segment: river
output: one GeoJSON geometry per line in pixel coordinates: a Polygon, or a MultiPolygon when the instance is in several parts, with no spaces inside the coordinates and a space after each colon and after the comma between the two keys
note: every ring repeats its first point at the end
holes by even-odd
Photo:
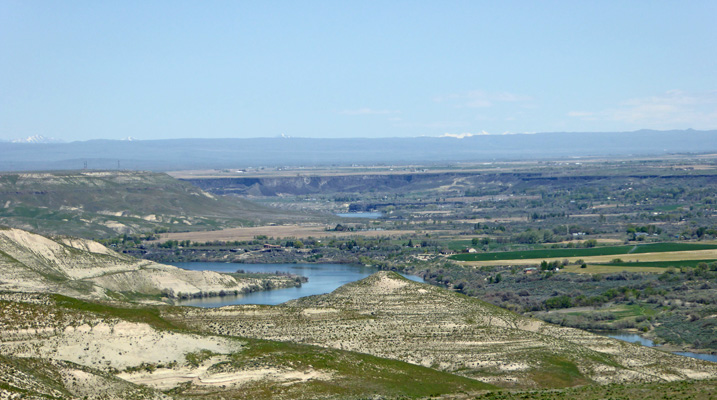
{"type": "MultiPolygon", "coordinates": [[[[636,343],[648,347],[660,347],[652,341],[646,338],[642,337],[637,334],[633,333],[629,333],[609,334],[599,333],[612,338],[632,343],[636,343]]],[[[717,355],[696,353],[692,352],[672,352],[675,354],[684,356],[713,362],[717,362],[717,355]]]]}
{"type": "MultiPolygon", "coordinates": [[[[273,273],[278,271],[307,277],[309,281],[298,287],[256,292],[241,295],[192,299],[177,301],[177,305],[209,308],[240,304],[255,304],[274,305],[302,297],[328,293],[345,284],[362,279],[378,271],[376,268],[356,265],[340,264],[250,264],[199,262],[188,262],[186,263],[173,263],[176,267],[192,270],[207,270],[219,272],[235,272],[239,269],[249,273],[273,273]]],[[[633,333],[617,333],[593,332],[613,338],[650,347],[659,347],[652,341],[633,333]]],[[[717,362],[717,355],[705,354],[690,352],[675,352],[675,354],[713,362],[717,362]]],[[[424,282],[421,277],[409,275],[403,275],[409,279],[419,282],[424,282]]]]}
{"type": "Polygon", "coordinates": [[[376,219],[380,218],[384,215],[383,214],[379,212],[351,212],[347,213],[340,213],[336,214],[337,216],[345,218],[357,218],[372,219],[376,219]]]}
{"type": "MultiPolygon", "coordinates": [[[[257,304],[274,305],[302,297],[328,293],[345,284],[362,279],[378,271],[378,268],[355,265],[339,264],[250,264],[199,262],[189,262],[185,263],[173,263],[176,267],[192,270],[207,270],[219,272],[235,272],[240,269],[248,273],[273,273],[278,271],[307,277],[309,281],[298,287],[256,292],[235,296],[213,297],[176,301],[176,305],[204,307],[218,307],[239,304],[257,304]]],[[[416,276],[405,275],[408,279],[423,282],[422,278],[416,276]]]]}

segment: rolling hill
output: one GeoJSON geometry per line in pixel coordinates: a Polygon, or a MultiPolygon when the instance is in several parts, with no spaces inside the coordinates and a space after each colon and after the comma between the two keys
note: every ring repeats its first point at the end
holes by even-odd
{"type": "Polygon", "coordinates": [[[303,298],[277,306],[235,306],[212,310],[183,310],[178,314],[166,318],[213,334],[234,335],[281,341],[288,341],[359,352],[433,368],[504,387],[562,387],[598,383],[635,382],[714,378],[717,374],[717,364],[686,358],[574,329],[560,327],[522,316],[479,300],[436,287],[411,281],[391,272],[379,272],[363,280],[345,285],[329,294],[303,298]]]}
{"type": "Polygon", "coordinates": [[[160,315],[166,308],[145,307],[141,308],[88,302],[57,295],[0,292],[0,398],[101,399],[183,399],[192,398],[215,399],[309,399],[324,398],[359,399],[380,394],[386,398],[422,397],[451,393],[480,393],[495,387],[471,379],[399,361],[383,359],[369,355],[305,345],[202,334],[164,320],[160,315]]]}
{"type": "Polygon", "coordinates": [[[69,235],[90,238],[95,238],[164,230],[177,231],[208,230],[226,227],[244,226],[272,221],[301,220],[309,217],[266,208],[241,199],[218,197],[205,192],[188,183],[179,181],[163,173],[120,171],[72,171],[11,174],[0,174],[0,224],[40,233],[69,235]]]}

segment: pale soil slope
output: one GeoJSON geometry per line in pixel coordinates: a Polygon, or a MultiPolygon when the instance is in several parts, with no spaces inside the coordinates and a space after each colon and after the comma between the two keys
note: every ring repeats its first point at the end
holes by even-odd
{"type": "Polygon", "coordinates": [[[0,360],[20,365],[42,365],[48,370],[50,386],[46,386],[25,369],[0,364],[0,398],[10,398],[11,391],[3,392],[3,382],[20,391],[24,390],[64,398],[88,396],[94,398],[103,394],[113,398],[160,398],[162,394],[130,383],[145,385],[153,389],[167,390],[187,383],[211,392],[219,390],[238,390],[244,385],[260,381],[282,384],[332,379],[333,375],[329,372],[306,368],[299,370],[286,365],[249,364],[238,367],[226,365],[233,355],[244,351],[244,342],[239,339],[158,329],[145,323],[128,321],[116,318],[102,318],[96,313],[68,310],[49,295],[25,293],[0,293],[0,360]]]}
{"type": "Polygon", "coordinates": [[[717,365],[674,355],[596,335],[580,330],[559,327],[521,316],[478,300],[435,287],[410,281],[392,273],[380,272],[364,280],[346,285],[327,295],[308,297],[277,306],[236,306],[205,310],[190,310],[168,317],[214,333],[296,342],[356,351],[431,367],[502,385],[532,386],[567,385],[595,382],[649,381],[717,377],[717,365]]]}
{"type": "Polygon", "coordinates": [[[0,230],[0,289],[5,290],[32,292],[44,291],[83,297],[106,297],[106,291],[131,292],[152,295],[164,294],[169,296],[232,293],[260,290],[265,286],[288,287],[296,285],[295,280],[285,277],[269,277],[265,279],[237,279],[231,276],[209,271],[189,271],[144,260],[139,260],[114,252],[95,242],[82,239],[64,239],[54,240],[18,229],[0,230]]]}

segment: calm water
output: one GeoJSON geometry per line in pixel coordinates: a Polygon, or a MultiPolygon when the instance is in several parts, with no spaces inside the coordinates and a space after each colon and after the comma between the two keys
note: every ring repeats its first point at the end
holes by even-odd
{"type": "MultiPolygon", "coordinates": [[[[261,304],[274,305],[302,297],[328,293],[345,284],[362,279],[378,271],[376,268],[355,265],[339,264],[250,264],[228,263],[194,262],[172,264],[178,267],[191,270],[209,270],[219,272],[235,272],[240,269],[250,273],[262,272],[267,273],[273,273],[279,271],[307,277],[309,281],[296,288],[290,288],[256,292],[235,296],[215,297],[177,301],[176,305],[206,307],[219,307],[227,305],[244,304],[261,304]]],[[[419,282],[423,282],[421,277],[406,275],[406,277],[419,282]]]]}
{"type": "Polygon", "coordinates": [[[651,340],[642,337],[636,334],[630,333],[623,333],[619,334],[610,334],[606,336],[627,342],[640,344],[647,347],[656,347],[656,344],[651,340]]]}
{"type": "MultiPolygon", "coordinates": [[[[633,333],[622,333],[618,334],[609,334],[605,336],[632,343],[637,343],[647,347],[660,347],[650,340],[633,333]]],[[[674,352],[674,354],[690,357],[713,362],[717,362],[717,355],[695,353],[693,352],[674,352]]]]}
{"type": "Polygon", "coordinates": [[[357,218],[376,219],[380,218],[384,215],[383,214],[379,212],[354,212],[350,213],[341,213],[335,214],[340,217],[351,218],[357,218]]]}

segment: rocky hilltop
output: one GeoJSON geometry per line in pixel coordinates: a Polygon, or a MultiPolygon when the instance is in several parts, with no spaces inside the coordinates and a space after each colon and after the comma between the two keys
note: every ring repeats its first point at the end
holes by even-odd
{"type": "Polygon", "coordinates": [[[360,352],[403,361],[461,375],[500,386],[535,387],[560,387],[594,383],[703,379],[717,376],[717,365],[615,340],[576,329],[559,327],[521,316],[479,300],[436,287],[411,281],[391,272],[380,272],[363,280],[346,285],[327,295],[307,297],[273,307],[237,306],[208,310],[187,310],[168,318],[215,334],[234,335],[302,343],[360,352]]]}
{"type": "Polygon", "coordinates": [[[114,252],[96,242],[84,239],[66,238],[52,239],[18,229],[1,229],[0,234],[0,290],[27,292],[51,292],[86,298],[107,298],[116,293],[160,297],[192,297],[255,291],[275,287],[290,287],[299,284],[290,277],[268,276],[264,279],[252,278],[237,279],[233,276],[209,271],[190,271],[171,266],[134,258],[114,252]]]}

